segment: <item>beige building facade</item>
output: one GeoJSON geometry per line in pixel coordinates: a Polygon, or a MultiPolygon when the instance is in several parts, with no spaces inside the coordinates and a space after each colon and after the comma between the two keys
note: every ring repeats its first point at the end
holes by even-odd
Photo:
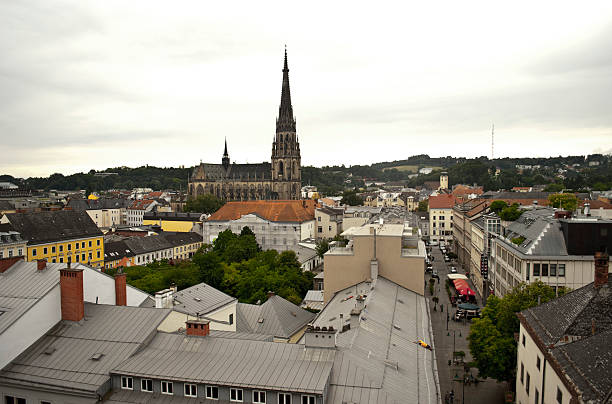
{"type": "Polygon", "coordinates": [[[344,211],[341,209],[336,209],[324,206],[320,208],[315,208],[315,213],[316,239],[328,239],[333,238],[343,232],[343,217],[344,211]]]}
{"type": "Polygon", "coordinates": [[[90,210],[86,210],[86,212],[94,222],[98,228],[109,228],[121,225],[122,224],[121,220],[125,215],[126,209],[91,209],[90,210]]]}
{"type": "Polygon", "coordinates": [[[425,248],[424,244],[420,239],[418,229],[406,227],[402,224],[371,224],[360,227],[349,229],[341,234],[349,240],[346,247],[335,247],[329,250],[324,256],[324,301],[327,302],[339,291],[369,279],[374,279],[381,276],[421,295],[424,293],[425,248]]]}

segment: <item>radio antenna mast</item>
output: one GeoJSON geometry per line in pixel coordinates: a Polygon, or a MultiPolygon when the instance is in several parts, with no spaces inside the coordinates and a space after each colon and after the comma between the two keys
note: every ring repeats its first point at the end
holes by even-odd
{"type": "Polygon", "coordinates": [[[491,160],[495,159],[494,158],[494,122],[492,125],[491,142],[491,160]]]}

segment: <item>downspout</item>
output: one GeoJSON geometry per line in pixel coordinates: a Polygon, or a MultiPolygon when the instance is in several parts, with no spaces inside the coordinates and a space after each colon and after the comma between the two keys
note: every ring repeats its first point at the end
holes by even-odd
{"type": "Polygon", "coordinates": [[[373,240],[374,242],[374,255],[373,260],[376,260],[377,259],[376,252],[376,228],[374,228],[373,240]]]}
{"type": "Polygon", "coordinates": [[[546,363],[546,358],[547,357],[543,356],[543,365],[542,380],[542,384],[541,403],[544,404],[545,386],[545,381],[546,363]]]}

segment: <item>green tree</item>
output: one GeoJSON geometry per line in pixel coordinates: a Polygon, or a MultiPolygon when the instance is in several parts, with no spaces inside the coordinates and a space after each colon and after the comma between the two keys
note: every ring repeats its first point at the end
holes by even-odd
{"type": "Polygon", "coordinates": [[[495,200],[497,201],[493,201],[490,206],[491,211],[492,211],[499,215],[500,213],[503,209],[508,207],[508,205],[505,201],[501,200],[495,200]]]}
{"type": "Polygon", "coordinates": [[[203,194],[198,196],[195,199],[190,197],[186,201],[184,209],[185,212],[195,212],[202,213],[211,214],[217,211],[224,204],[222,200],[211,194],[203,194]]]}
{"type": "Polygon", "coordinates": [[[561,208],[565,210],[572,211],[576,210],[578,204],[578,200],[575,194],[568,193],[555,193],[557,194],[552,194],[548,196],[548,200],[551,206],[554,207],[561,208]]]}
{"type": "Polygon", "coordinates": [[[423,200],[419,202],[417,209],[418,212],[427,212],[428,210],[428,200],[423,200]]]}
{"type": "Polygon", "coordinates": [[[319,258],[323,258],[323,256],[329,249],[329,241],[326,239],[322,239],[318,241],[317,240],[315,250],[319,258]]]}
{"type": "Polygon", "coordinates": [[[500,218],[505,221],[514,221],[518,219],[522,213],[522,210],[519,209],[519,205],[515,203],[510,206],[503,208],[499,214],[500,218]]]}
{"type": "Polygon", "coordinates": [[[206,252],[201,249],[193,255],[192,261],[198,266],[200,275],[200,281],[204,282],[216,288],[221,288],[224,277],[224,271],[221,260],[218,254],[214,251],[206,252]]]}
{"type": "Polygon", "coordinates": [[[352,191],[345,191],[342,196],[341,203],[341,204],[346,205],[354,206],[358,206],[363,204],[363,199],[359,196],[355,190],[350,190],[352,191]]]}
{"type": "MultiPolygon", "coordinates": [[[[473,319],[468,338],[470,351],[478,369],[481,377],[490,377],[500,381],[511,381],[515,378],[516,362],[516,353],[517,345],[513,335],[519,332],[519,322],[516,313],[531,307],[537,306],[538,302],[545,303],[555,298],[555,291],[547,285],[538,280],[528,285],[522,282],[501,299],[495,296],[490,296],[487,300],[487,304],[483,310],[481,318],[473,319]]],[[[558,293],[562,295],[566,293],[565,289],[561,288],[558,293]]]]}

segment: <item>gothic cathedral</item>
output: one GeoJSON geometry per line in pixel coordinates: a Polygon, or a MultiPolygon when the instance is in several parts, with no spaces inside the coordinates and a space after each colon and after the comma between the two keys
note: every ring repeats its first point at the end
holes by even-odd
{"type": "Polygon", "coordinates": [[[276,121],[276,134],[272,147],[271,163],[249,164],[242,164],[230,163],[226,142],[221,164],[213,164],[201,163],[195,167],[188,181],[188,188],[190,196],[195,197],[206,193],[210,193],[226,201],[265,200],[275,199],[288,200],[300,199],[301,183],[301,162],[299,142],[296,132],[296,122],[292,108],[289,81],[289,73],[286,49],[285,51],[281,99],[278,117],[276,121]]]}

